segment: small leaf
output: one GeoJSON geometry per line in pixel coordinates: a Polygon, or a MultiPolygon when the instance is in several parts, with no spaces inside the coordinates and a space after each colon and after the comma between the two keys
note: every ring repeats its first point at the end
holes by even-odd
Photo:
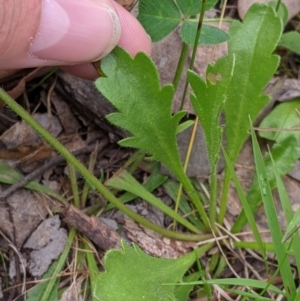
{"type": "MultiPolygon", "coordinates": [[[[191,16],[199,14],[201,10],[203,0],[176,0],[176,2],[179,8],[183,14],[187,16],[191,16]]],[[[206,11],[214,7],[217,2],[217,0],[207,0],[206,3],[205,9],[206,11]]]]}
{"type": "MultiPolygon", "coordinates": [[[[203,24],[201,29],[201,33],[199,38],[198,45],[214,45],[219,44],[225,42],[229,39],[229,35],[227,33],[220,29],[215,26],[212,26],[203,24]]],[[[180,30],[180,35],[182,39],[185,43],[189,45],[193,45],[194,43],[197,30],[197,27],[198,23],[189,20],[185,22],[184,22],[180,30]]]]}
{"type": "Polygon", "coordinates": [[[95,299],[101,301],[118,301],[122,300],[139,301],[159,301],[176,300],[174,293],[175,285],[162,285],[166,283],[176,283],[181,280],[184,274],[197,258],[197,254],[205,252],[209,247],[205,246],[180,258],[176,259],[155,258],[146,254],[137,246],[129,247],[126,243],[122,243],[122,250],[118,250],[114,249],[107,252],[104,258],[104,265],[106,272],[99,275],[96,281],[94,292],[95,299]]]}
{"type": "Polygon", "coordinates": [[[279,43],[279,46],[284,47],[291,51],[296,53],[296,54],[300,55],[300,33],[299,33],[295,31],[290,31],[292,32],[285,33],[283,34],[281,39],[279,43]]]}
{"type": "Polygon", "coordinates": [[[188,80],[192,87],[195,94],[191,94],[191,100],[193,107],[195,110],[203,127],[211,170],[216,166],[219,158],[218,154],[222,137],[222,130],[219,124],[219,119],[226,97],[226,91],[233,74],[234,62],[234,57],[233,55],[220,58],[214,66],[210,65],[208,66],[206,74],[206,83],[195,73],[191,71],[188,72],[188,80]]]}
{"type": "Polygon", "coordinates": [[[296,141],[300,139],[300,132],[299,128],[300,122],[300,100],[299,98],[292,101],[285,102],[280,104],[274,108],[270,114],[264,118],[260,125],[260,128],[278,129],[282,131],[260,131],[259,133],[261,137],[278,142],[278,143],[284,140],[291,135],[295,137],[296,141]],[[294,131],[289,131],[294,127],[298,126],[298,129],[294,131]]]}
{"type": "Polygon", "coordinates": [[[229,33],[230,39],[228,43],[229,54],[235,54],[236,61],[235,66],[235,71],[227,91],[227,101],[224,106],[225,110],[226,123],[225,128],[227,140],[227,152],[232,162],[235,162],[238,154],[244,142],[248,136],[248,131],[249,127],[248,116],[254,121],[260,111],[269,102],[269,96],[261,95],[264,88],[276,70],[279,63],[279,57],[272,54],[276,46],[281,35],[282,27],[280,19],[275,14],[274,10],[270,7],[264,4],[254,3],[246,14],[243,23],[235,20],[231,25],[229,33]]]}
{"type": "Polygon", "coordinates": [[[144,187],[132,176],[125,170],[123,170],[115,176],[109,179],[106,183],[106,185],[120,190],[124,190],[132,193],[138,196],[157,208],[166,214],[179,223],[183,225],[190,230],[196,233],[199,233],[199,230],[185,219],[164,203],[159,199],[152,194],[144,187]]]}
{"type": "Polygon", "coordinates": [[[150,153],[154,159],[159,161],[166,165],[175,175],[182,174],[182,167],[177,146],[176,133],[179,121],[184,116],[185,112],[181,111],[172,116],[171,111],[171,106],[174,90],[171,85],[160,88],[158,74],[156,69],[150,58],[145,53],[138,53],[133,60],[127,52],[117,47],[111,54],[102,61],[101,66],[102,70],[108,76],[99,78],[96,82],[96,86],[107,99],[117,108],[119,112],[108,115],[107,119],[112,123],[130,132],[133,136],[119,141],[120,145],[128,147],[132,147],[140,149],[150,153]]]}
{"type": "MultiPolygon", "coordinates": [[[[176,300],[180,301],[184,301],[189,300],[189,295],[193,289],[195,285],[185,286],[178,285],[175,289],[175,292],[176,300]]],[[[201,274],[200,272],[195,272],[186,276],[182,281],[183,282],[192,282],[197,280],[200,278],[201,274]]]]}
{"type": "Polygon", "coordinates": [[[139,13],[137,18],[141,23],[147,32],[150,36],[153,42],[157,42],[166,36],[174,30],[179,24],[181,20],[181,16],[180,12],[175,4],[173,0],[163,0],[165,1],[157,0],[150,0],[152,1],[144,0],[139,0],[139,13]]]}

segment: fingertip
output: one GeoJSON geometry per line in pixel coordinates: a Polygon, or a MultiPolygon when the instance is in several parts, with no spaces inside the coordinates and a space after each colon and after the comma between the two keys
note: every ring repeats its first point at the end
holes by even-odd
{"type": "Polygon", "coordinates": [[[121,22],[122,31],[120,39],[118,43],[119,46],[125,49],[134,57],[138,52],[144,52],[149,55],[151,54],[151,50],[152,46],[150,37],[148,35],[145,30],[135,17],[130,14],[127,10],[114,1],[113,1],[116,10],[119,16],[120,24],[121,22]]]}

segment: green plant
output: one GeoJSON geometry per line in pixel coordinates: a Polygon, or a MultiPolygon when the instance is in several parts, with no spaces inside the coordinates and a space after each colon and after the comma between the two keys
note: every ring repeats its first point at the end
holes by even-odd
{"type": "MultiPolygon", "coordinates": [[[[228,35],[221,31],[202,24],[205,10],[213,6],[216,1],[184,0],[151,1],[141,0],[138,17],[154,41],[160,40],[182,23],[180,32],[183,42],[182,53],[174,79],[174,84],[161,87],[157,70],[151,59],[141,52],[133,58],[119,47],[101,61],[101,70],[104,76],[98,79],[95,84],[98,89],[118,111],[107,116],[110,122],[128,131],[131,136],[120,141],[120,145],[140,150],[140,154],[146,154],[148,160],[157,161],[165,165],[172,173],[183,188],[183,193],[177,194],[179,212],[168,207],[145,186],[139,184],[129,171],[123,170],[103,184],[42,127],[0,89],[0,97],[67,159],[72,176],[74,167],[83,175],[88,186],[99,191],[110,203],[109,209],[114,206],[139,223],[165,236],[179,240],[202,241],[217,235],[217,223],[222,224],[225,216],[230,180],[233,179],[243,206],[243,211],[231,229],[232,233],[239,232],[248,221],[256,240],[254,247],[260,250],[267,270],[267,247],[275,252],[279,264],[278,271],[271,276],[269,282],[226,279],[207,279],[205,274],[197,272],[190,278],[198,282],[187,281],[188,291],[195,285],[204,285],[209,296],[214,283],[222,286],[233,293],[259,300],[271,300],[262,296],[267,291],[272,291],[294,301],[296,290],[287,258],[288,253],[296,250],[300,243],[295,234],[287,246],[275,220],[276,212],[272,206],[271,190],[278,187],[282,197],[287,220],[290,224],[285,238],[294,232],[299,217],[293,218],[280,178],[289,171],[299,156],[299,148],[295,137],[278,138],[270,152],[263,160],[252,129],[252,136],[257,170],[251,187],[245,195],[242,191],[233,167],[244,142],[249,136],[249,116],[253,121],[269,100],[268,95],[262,95],[263,89],[278,67],[279,57],[273,54],[281,35],[282,27],[280,19],[270,6],[255,4],[248,11],[243,22],[233,21],[228,35]],[[187,125],[181,122],[186,112],[171,112],[172,99],[182,73],[182,65],[187,54],[188,44],[194,45],[190,69],[187,75],[187,82],[192,88],[191,101],[198,119],[203,127],[210,167],[210,199],[204,199],[186,173],[178,152],[176,136],[187,125]],[[135,197],[140,197],[170,216],[175,222],[184,226],[187,232],[171,231],[158,226],[143,218],[126,207],[123,202],[135,197]],[[221,58],[213,65],[209,65],[204,80],[192,70],[197,47],[204,43],[219,43],[228,39],[228,55],[221,58]],[[273,243],[269,247],[263,242],[252,215],[262,201],[272,232],[273,243]],[[217,214],[218,181],[217,170],[221,148],[227,161],[220,203],[220,213],[217,214]],[[228,288],[228,285],[254,286],[261,291],[257,294],[228,288]],[[284,279],[285,292],[272,286],[272,279],[280,272],[284,279]],[[125,191],[124,198],[117,198],[109,188],[125,191]],[[220,126],[220,117],[223,112],[225,116],[225,127],[220,126]],[[180,213],[192,215],[184,219],[180,213]],[[199,19],[193,17],[201,11],[199,19]],[[226,135],[226,146],[222,145],[226,135]]],[[[95,259],[92,255],[86,255],[91,274],[91,284],[95,300],[142,300],[175,300],[180,297],[174,293],[176,282],[181,281],[184,275],[200,253],[210,248],[214,244],[209,244],[197,251],[174,261],[150,258],[136,247],[132,249],[124,244],[122,250],[109,251],[105,258],[106,273],[98,275],[95,259]],[[158,266],[162,269],[158,272],[152,269],[158,266]]],[[[75,183],[75,177],[71,177],[73,183],[74,201],[77,207],[84,206],[86,197],[80,200],[75,183]]],[[[34,184],[29,183],[28,188],[41,189],[34,184]]],[[[220,267],[225,265],[220,258],[220,267]]],[[[168,183],[167,187],[171,190],[172,185],[168,183]]],[[[202,266],[198,262],[199,272],[202,266]]],[[[299,259],[296,267],[300,268],[299,259]]]]}

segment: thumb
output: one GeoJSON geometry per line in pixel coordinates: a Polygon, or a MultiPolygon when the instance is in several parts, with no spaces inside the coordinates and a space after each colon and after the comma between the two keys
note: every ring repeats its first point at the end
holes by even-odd
{"type": "Polygon", "coordinates": [[[4,1],[0,1],[0,69],[35,67],[47,65],[69,65],[98,60],[110,52],[118,42],[121,36],[121,24],[116,10],[113,1],[107,0],[8,0],[4,1]]]}

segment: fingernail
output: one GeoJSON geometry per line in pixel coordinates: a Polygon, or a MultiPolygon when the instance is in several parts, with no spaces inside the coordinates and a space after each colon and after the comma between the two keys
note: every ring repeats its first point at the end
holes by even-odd
{"type": "Polygon", "coordinates": [[[109,6],[106,1],[92,0],[43,0],[40,25],[37,34],[33,39],[29,51],[29,55],[35,58],[73,64],[98,60],[111,51],[117,43],[121,34],[121,26],[117,14],[112,7],[109,6]]]}

